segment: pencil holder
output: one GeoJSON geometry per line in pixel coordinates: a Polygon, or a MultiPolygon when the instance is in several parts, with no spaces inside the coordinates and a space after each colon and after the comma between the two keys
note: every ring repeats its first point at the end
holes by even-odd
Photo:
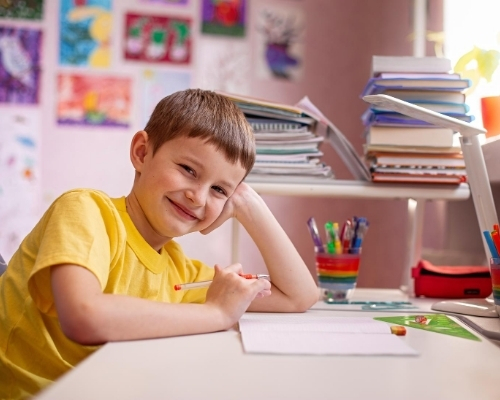
{"type": "Polygon", "coordinates": [[[340,254],[316,253],[316,268],[318,281],[318,285],[322,290],[323,301],[330,303],[347,301],[351,298],[356,286],[358,275],[360,261],[361,249],[357,248],[355,254],[346,253],[340,254]]]}
{"type": "Polygon", "coordinates": [[[490,258],[490,269],[493,289],[492,294],[498,315],[500,316],[500,258],[490,258]]]}

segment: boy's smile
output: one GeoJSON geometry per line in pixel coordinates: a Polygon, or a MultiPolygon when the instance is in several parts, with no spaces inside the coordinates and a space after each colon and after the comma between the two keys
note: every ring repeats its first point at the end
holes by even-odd
{"type": "Polygon", "coordinates": [[[127,198],[127,208],[132,220],[141,234],[152,247],[158,250],[171,239],[192,232],[203,230],[212,224],[221,213],[225,204],[247,172],[238,162],[234,164],[227,160],[224,153],[212,144],[207,144],[203,139],[181,136],[164,143],[152,156],[152,144],[148,142],[146,132],[142,131],[136,134],[132,143],[131,157],[137,172],[132,192],[127,198]]]}

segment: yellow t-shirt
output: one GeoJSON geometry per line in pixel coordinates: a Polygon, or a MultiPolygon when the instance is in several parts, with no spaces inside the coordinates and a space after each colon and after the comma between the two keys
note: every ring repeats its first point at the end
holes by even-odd
{"type": "Polygon", "coordinates": [[[83,346],[68,339],[60,329],[51,289],[50,266],[67,263],[79,265],[88,269],[97,277],[104,293],[122,294],[161,302],[178,303],[182,302],[201,303],[205,301],[206,289],[174,291],[173,284],[213,279],[213,269],[198,261],[186,258],[179,244],[171,240],[158,253],[147,243],[134,226],[126,210],[125,198],[111,199],[102,192],[82,189],[65,193],[53,203],[36,226],[24,240],[8,264],[7,270],[0,279],[0,399],[24,398],[39,391],[96,350],[99,346],[83,346]]]}

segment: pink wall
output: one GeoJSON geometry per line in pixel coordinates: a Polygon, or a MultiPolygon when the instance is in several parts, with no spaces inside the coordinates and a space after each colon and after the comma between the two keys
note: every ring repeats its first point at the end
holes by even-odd
{"type": "MultiPolygon", "coordinates": [[[[412,43],[408,37],[412,31],[412,13],[413,1],[387,0],[368,1],[314,0],[304,2],[307,18],[307,30],[305,62],[306,73],[302,82],[293,85],[279,82],[253,82],[251,95],[292,104],[305,95],[343,132],[361,155],[363,142],[360,116],[367,107],[359,96],[370,73],[371,55],[412,55],[412,43]]],[[[314,270],[314,255],[311,239],[306,228],[306,220],[313,215],[319,224],[331,220],[342,221],[355,215],[367,217],[371,223],[364,245],[358,285],[372,287],[399,287],[402,275],[401,269],[406,259],[407,202],[403,200],[351,200],[298,198],[265,196],[266,200],[310,268],[314,270]]],[[[324,144],[325,161],[331,165],[338,179],[353,179],[339,158],[329,145],[324,144]]],[[[442,26],[442,2],[430,0],[428,15],[428,30],[439,31],[442,26]]],[[[242,261],[246,264],[261,258],[245,235],[242,239],[242,261]]],[[[433,236],[433,230],[427,228],[425,244],[432,243],[441,238],[433,236]]],[[[432,47],[428,45],[427,54],[434,55],[432,47]]],[[[428,206],[431,219],[434,208],[428,206]]]]}

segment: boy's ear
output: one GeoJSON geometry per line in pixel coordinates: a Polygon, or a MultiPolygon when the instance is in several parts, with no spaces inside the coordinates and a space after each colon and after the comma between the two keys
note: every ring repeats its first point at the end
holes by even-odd
{"type": "Polygon", "coordinates": [[[149,148],[148,134],[144,131],[138,131],[133,137],[131,142],[130,151],[130,158],[135,170],[138,172],[142,172],[142,167],[149,148]]]}

